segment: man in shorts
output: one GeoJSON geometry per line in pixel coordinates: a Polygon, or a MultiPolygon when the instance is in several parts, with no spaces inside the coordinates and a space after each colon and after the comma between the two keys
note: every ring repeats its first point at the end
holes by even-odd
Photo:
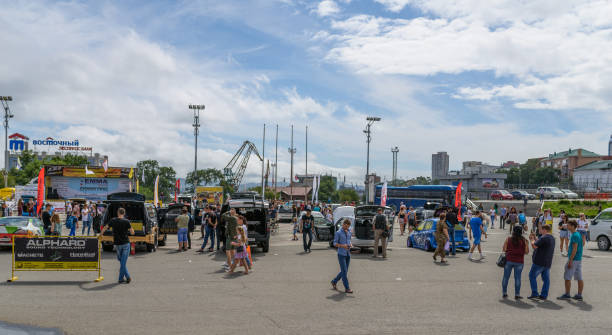
{"type": "Polygon", "coordinates": [[[574,299],[579,301],[583,300],[582,294],[584,286],[582,274],[582,263],[581,265],[583,249],[582,236],[577,230],[578,223],[574,220],[570,220],[568,223],[568,228],[571,233],[568,252],[568,260],[564,268],[565,293],[557,299],[566,300],[574,299]],[[571,298],[570,294],[572,276],[578,283],[578,293],[571,298]]]}
{"type": "Polygon", "coordinates": [[[407,214],[408,215],[408,219],[409,233],[411,233],[416,227],[417,220],[416,217],[416,211],[411,205],[407,214]]]}
{"type": "Polygon", "coordinates": [[[224,265],[228,272],[233,260],[235,247],[230,243],[235,240],[237,233],[236,229],[238,224],[236,211],[235,208],[231,208],[228,215],[228,213],[223,214],[222,220],[225,224],[225,234],[226,240],[225,244],[226,250],[227,261],[224,265]]]}
{"type": "Polygon", "coordinates": [[[472,254],[477,245],[480,256],[480,260],[481,259],[485,258],[482,253],[481,244],[481,238],[482,230],[483,223],[480,217],[480,213],[477,209],[474,213],[474,217],[470,219],[468,223],[466,224],[470,226],[470,239],[472,239],[472,235],[474,240],[469,252],[468,257],[469,260],[473,260],[472,254]]]}

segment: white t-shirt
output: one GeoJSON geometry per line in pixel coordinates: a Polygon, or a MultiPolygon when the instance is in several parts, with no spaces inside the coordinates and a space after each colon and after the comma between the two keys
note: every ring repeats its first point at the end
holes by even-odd
{"type": "Polygon", "coordinates": [[[88,207],[84,207],[82,210],[81,214],[82,216],[82,220],[85,221],[89,221],[89,212],[87,208],[88,207]]]}
{"type": "Polygon", "coordinates": [[[495,210],[493,209],[492,208],[489,212],[490,216],[494,216],[495,214],[495,210]]]}
{"type": "Polygon", "coordinates": [[[586,228],[587,222],[588,221],[579,219],[578,221],[577,219],[578,226],[577,230],[580,231],[586,231],[586,228]]]}

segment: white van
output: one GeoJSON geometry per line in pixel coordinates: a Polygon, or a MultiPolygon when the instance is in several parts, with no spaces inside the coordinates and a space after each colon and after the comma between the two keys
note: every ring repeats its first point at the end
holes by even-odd
{"type": "Polygon", "coordinates": [[[605,251],[610,249],[612,238],[612,208],[607,208],[600,213],[593,219],[589,225],[589,236],[591,241],[596,241],[599,249],[605,251]]]}

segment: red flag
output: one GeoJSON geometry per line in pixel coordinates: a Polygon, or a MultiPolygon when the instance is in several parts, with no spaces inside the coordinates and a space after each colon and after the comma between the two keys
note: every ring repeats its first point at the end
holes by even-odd
{"type": "Polygon", "coordinates": [[[175,190],[174,201],[176,204],[177,200],[177,196],[180,191],[180,179],[177,179],[175,183],[175,190]]]}
{"type": "Polygon", "coordinates": [[[457,217],[458,220],[461,220],[461,210],[460,212],[461,206],[461,194],[462,182],[459,182],[459,183],[456,190],[455,199],[455,207],[459,209],[457,217]]]}
{"type": "Polygon", "coordinates": [[[44,200],[45,192],[45,186],[44,181],[45,175],[44,170],[44,166],[43,166],[40,171],[38,176],[37,197],[37,214],[41,214],[40,213],[42,209],[42,204],[44,200]]]}

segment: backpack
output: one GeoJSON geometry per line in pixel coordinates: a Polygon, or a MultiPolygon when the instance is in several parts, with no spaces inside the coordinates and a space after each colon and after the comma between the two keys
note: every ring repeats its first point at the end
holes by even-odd
{"type": "Polygon", "coordinates": [[[74,224],[74,218],[73,216],[69,216],[66,220],[65,225],[66,228],[71,229],[72,229],[72,228],[74,224]]]}

